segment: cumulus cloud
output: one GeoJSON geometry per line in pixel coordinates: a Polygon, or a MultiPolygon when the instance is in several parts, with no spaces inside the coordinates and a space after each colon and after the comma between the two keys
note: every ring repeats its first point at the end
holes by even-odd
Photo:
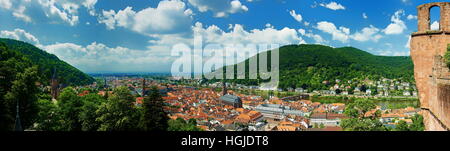
{"type": "Polygon", "coordinates": [[[319,4],[320,6],[333,10],[345,10],[345,7],[342,5],[335,2],[331,2],[329,3],[323,3],[319,4]]]}
{"type": "Polygon", "coordinates": [[[3,8],[11,10],[12,15],[18,19],[27,22],[33,22],[33,18],[40,21],[55,23],[66,23],[73,26],[77,25],[79,21],[79,17],[78,13],[81,8],[86,8],[91,15],[95,15],[95,7],[94,7],[97,2],[97,0],[43,0],[22,0],[18,1],[4,0],[0,0],[0,8],[3,8]],[[47,18],[49,20],[43,20],[43,18],[47,18]]]}
{"type": "Polygon", "coordinates": [[[201,12],[213,11],[215,17],[226,17],[230,14],[231,14],[248,11],[248,7],[244,5],[239,1],[241,0],[213,0],[215,1],[209,0],[188,0],[189,3],[195,7],[201,12]]]}
{"type": "Polygon", "coordinates": [[[85,72],[144,72],[153,71],[157,72],[159,71],[163,72],[165,68],[170,68],[170,61],[174,59],[172,56],[159,56],[150,50],[135,50],[122,47],[109,47],[104,44],[94,42],[89,45],[83,46],[71,43],[57,43],[52,45],[42,46],[43,49],[50,53],[54,54],[63,60],[85,72]]]}
{"type": "Polygon", "coordinates": [[[301,22],[303,18],[302,17],[301,15],[296,13],[295,10],[291,10],[290,13],[290,14],[296,21],[301,22]]]}
{"type": "Polygon", "coordinates": [[[18,40],[24,41],[35,45],[39,45],[39,41],[36,37],[22,29],[16,28],[18,29],[16,29],[12,31],[8,31],[6,30],[0,31],[0,37],[4,38],[8,38],[18,40]]]}
{"type": "Polygon", "coordinates": [[[205,38],[205,42],[211,43],[228,44],[277,44],[282,45],[293,44],[297,44],[304,43],[304,40],[300,37],[295,29],[288,28],[286,27],[279,30],[272,27],[267,27],[264,29],[253,29],[249,31],[245,30],[243,26],[239,24],[235,24],[230,32],[226,32],[214,25],[204,28],[202,24],[197,22],[194,27],[194,32],[201,35],[205,38]]]}
{"type": "Polygon", "coordinates": [[[96,14],[95,5],[97,2],[97,0],[86,0],[82,3],[83,5],[83,6],[87,8],[89,13],[91,16],[95,16],[96,14]]]}
{"type": "Polygon", "coordinates": [[[417,18],[417,16],[415,15],[409,14],[407,17],[408,20],[416,20],[417,18]]]}
{"type": "Polygon", "coordinates": [[[379,34],[380,31],[381,30],[371,25],[368,27],[363,28],[360,32],[357,32],[349,37],[353,38],[351,39],[358,41],[363,42],[371,40],[372,41],[377,42],[381,37],[382,39],[382,35],[379,34]]]}
{"type": "Polygon", "coordinates": [[[394,14],[391,18],[391,23],[382,31],[387,35],[393,35],[402,34],[405,29],[406,31],[407,27],[402,19],[401,21],[401,16],[405,15],[403,10],[399,10],[394,13],[394,14]]]}
{"type": "Polygon", "coordinates": [[[300,35],[310,38],[312,38],[315,42],[317,44],[324,44],[328,42],[322,38],[323,37],[317,34],[315,34],[311,32],[306,32],[306,30],[304,29],[299,29],[298,31],[300,35]]]}
{"type": "Polygon", "coordinates": [[[0,8],[9,9],[12,7],[12,3],[11,0],[0,0],[0,8]]]}
{"type": "Polygon", "coordinates": [[[332,35],[332,39],[340,41],[344,43],[348,42],[348,40],[350,37],[350,29],[342,26],[338,28],[332,23],[330,22],[324,21],[320,21],[322,22],[318,22],[316,27],[315,28],[321,31],[332,35]]]}
{"type": "Polygon", "coordinates": [[[29,18],[29,16],[25,14],[26,8],[25,6],[19,6],[19,8],[17,8],[17,9],[13,11],[13,16],[17,18],[18,19],[22,20],[26,22],[30,22],[32,21],[30,16],[29,18]]]}
{"type": "Polygon", "coordinates": [[[101,16],[99,18],[99,23],[105,24],[108,29],[114,29],[117,27],[123,27],[145,35],[164,34],[171,34],[178,33],[184,31],[188,31],[192,23],[192,11],[186,8],[185,4],[181,1],[177,0],[166,0],[160,2],[156,8],[149,7],[144,9],[140,11],[134,11],[132,7],[128,7],[122,10],[119,10],[116,14],[115,10],[103,11],[101,16]]]}
{"type": "Polygon", "coordinates": [[[438,21],[434,21],[430,26],[430,29],[433,30],[439,30],[440,28],[440,23],[438,21]]]}

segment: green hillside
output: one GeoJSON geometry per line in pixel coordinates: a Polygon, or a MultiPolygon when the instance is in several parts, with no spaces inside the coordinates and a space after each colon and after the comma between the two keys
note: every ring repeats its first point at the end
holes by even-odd
{"type": "MultiPolygon", "coordinates": [[[[351,80],[359,80],[361,81],[366,79],[375,80],[383,77],[387,78],[396,79],[401,78],[405,81],[413,81],[413,63],[410,57],[404,56],[377,56],[356,48],[350,47],[336,48],[320,45],[304,45],[292,45],[284,46],[279,49],[280,53],[280,77],[279,88],[300,88],[300,87],[311,90],[326,89],[337,79],[344,81],[351,80]],[[328,86],[322,83],[324,81],[330,81],[328,86]]],[[[233,82],[250,85],[254,85],[265,81],[257,80],[229,80],[233,82]]],[[[270,51],[265,52],[270,56],[270,51]]],[[[244,62],[248,64],[249,59],[244,62]]],[[[246,73],[248,77],[248,66],[246,73]]]]}
{"type": "Polygon", "coordinates": [[[58,77],[62,84],[77,86],[78,85],[85,85],[90,84],[95,81],[93,78],[82,72],[76,68],[65,62],[61,60],[56,56],[48,53],[28,43],[20,41],[10,39],[6,39],[0,38],[0,43],[4,43],[9,50],[16,52],[24,56],[34,64],[32,65],[37,65],[41,74],[42,72],[42,82],[48,84],[51,78],[54,69],[56,69],[58,77]]]}

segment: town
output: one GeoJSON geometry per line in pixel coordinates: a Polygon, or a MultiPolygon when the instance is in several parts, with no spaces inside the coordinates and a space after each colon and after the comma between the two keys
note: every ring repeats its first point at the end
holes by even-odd
{"type": "MultiPolygon", "coordinates": [[[[111,77],[98,76],[96,82],[88,87],[100,89],[97,94],[104,96],[108,93],[112,93],[111,89],[122,86],[127,86],[136,97],[135,106],[142,106],[144,98],[147,92],[146,88],[153,86],[157,86],[164,99],[165,104],[164,109],[170,118],[174,120],[180,118],[187,121],[192,119],[196,120],[197,127],[205,131],[340,131],[344,130],[340,126],[342,119],[349,119],[344,113],[346,107],[346,103],[322,103],[311,100],[312,96],[340,96],[344,95],[348,97],[363,98],[372,98],[389,97],[393,99],[397,97],[413,98],[417,96],[416,88],[413,84],[385,78],[380,81],[364,81],[364,86],[360,85],[354,88],[350,88],[351,81],[345,82],[338,80],[334,82],[343,84],[336,84],[328,90],[317,90],[310,93],[301,89],[275,90],[279,93],[287,93],[291,96],[280,97],[273,95],[265,96],[240,93],[244,90],[253,90],[259,88],[256,86],[247,86],[223,82],[217,82],[200,86],[192,86],[199,81],[192,80],[188,82],[179,80],[172,78],[157,78],[151,77],[143,78],[139,76],[129,76],[111,77]],[[339,94],[335,92],[342,90],[339,94]],[[349,94],[350,89],[354,90],[349,94]]],[[[384,126],[394,128],[401,120],[410,125],[413,121],[410,119],[421,110],[414,106],[403,106],[399,108],[391,108],[377,104],[376,110],[371,111],[380,110],[382,114],[380,120],[384,126]]],[[[90,92],[80,92],[80,95],[86,94],[90,92]]]]}

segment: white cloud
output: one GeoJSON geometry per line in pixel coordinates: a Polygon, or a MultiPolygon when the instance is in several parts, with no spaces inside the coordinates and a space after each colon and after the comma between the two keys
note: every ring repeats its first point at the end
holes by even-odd
{"type": "Polygon", "coordinates": [[[0,0],[0,8],[9,9],[12,7],[12,3],[11,0],[0,0]]]}
{"type": "Polygon", "coordinates": [[[248,11],[248,7],[244,5],[238,0],[231,0],[233,1],[227,0],[213,0],[215,1],[209,0],[188,0],[189,3],[195,7],[201,12],[211,11],[213,12],[215,17],[226,17],[230,14],[232,14],[240,12],[244,12],[248,11]]]}
{"type": "Polygon", "coordinates": [[[405,43],[405,48],[408,48],[409,50],[410,46],[411,36],[408,36],[408,40],[406,44],[405,43]]]}
{"type": "Polygon", "coordinates": [[[11,10],[12,15],[18,19],[27,22],[33,22],[35,19],[43,22],[58,23],[66,23],[73,26],[77,25],[79,21],[79,17],[78,13],[81,8],[85,7],[91,15],[95,16],[95,7],[94,7],[98,0],[21,0],[17,1],[5,0],[0,0],[0,8],[3,8],[11,10]],[[44,20],[45,17],[49,20],[44,20]]]}
{"type": "Polygon", "coordinates": [[[97,0],[86,0],[82,3],[83,5],[83,6],[87,8],[89,13],[91,16],[95,16],[96,15],[95,6],[96,2],[97,4],[97,0]]]}
{"type": "Polygon", "coordinates": [[[409,20],[416,20],[417,18],[417,16],[410,14],[407,16],[408,21],[409,20]]]}
{"type": "Polygon", "coordinates": [[[43,10],[47,17],[52,18],[58,18],[72,26],[76,25],[78,23],[79,19],[78,13],[79,5],[75,3],[64,1],[44,0],[38,0],[38,4],[41,5],[43,10]]]}
{"type": "Polygon", "coordinates": [[[335,40],[341,41],[342,43],[346,43],[350,37],[349,35],[350,33],[350,29],[342,26],[338,29],[333,23],[325,21],[322,21],[316,24],[318,25],[314,28],[316,28],[319,30],[332,35],[332,39],[335,40]]]}
{"type": "Polygon", "coordinates": [[[303,39],[300,37],[295,29],[291,29],[286,27],[280,30],[275,29],[272,27],[267,27],[264,29],[254,29],[249,31],[245,30],[243,26],[239,24],[235,24],[230,32],[226,32],[222,30],[218,27],[214,25],[204,28],[202,24],[197,22],[194,27],[194,32],[201,35],[205,38],[205,42],[209,43],[228,44],[277,44],[281,45],[292,44],[297,44],[304,43],[303,39]]]}
{"type": "Polygon", "coordinates": [[[31,17],[29,17],[29,16],[25,14],[26,7],[24,6],[20,6],[20,7],[13,11],[13,16],[17,18],[18,19],[22,20],[26,22],[31,22],[31,20],[32,22],[31,17]]]}
{"type": "Polygon", "coordinates": [[[116,47],[112,48],[100,43],[93,42],[89,45],[83,46],[71,43],[59,43],[40,47],[50,53],[54,54],[63,60],[85,72],[133,72],[164,71],[165,68],[170,68],[171,62],[174,58],[170,56],[160,56],[150,50],[135,50],[122,47],[116,47]]]}
{"type": "Polygon", "coordinates": [[[377,28],[371,25],[368,27],[363,28],[360,32],[357,32],[349,37],[353,38],[351,39],[358,41],[363,42],[371,40],[372,41],[376,42],[383,37],[379,34],[380,29],[377,28]]]}
{"type": "Polygon", "coordinates": [[[387,35],[391,35],[400,34],[404,33],[402,32],[407,29],[407,27],[403,21],[401,20],[401,16],[405,15],[403,10],[399,10],[395,12],[395,13],[391,18],[391,24],[390,24],[382,31],[387,35]]]}
{"type": "Polygon", "coordinates": [[[376,55],[385,56],[408,56],[410,55],[410,51],[401,51],[385,50],[380,50],[376,52],[378,54],[376,55]]]}
{"type": "Polygon", "coordinates": [[[430,26],[430,29],[433,30],[439,30],[440,29],[440,25],[438,21],[434,21],[430,26]]]}
{"type": "Polygon", "coordinates": [[[318,4],[321,6],[332,10],[345,10],[345,7],[342,5],[335,2],[331,2],[327,4],[325,3],[318,4]]]}
{"type": "Polygon", "coordinates": [[[323,44],[327,43],[327,41],[323,39],[320,35],[316,34],[311,33],[313,32],[308,32],[307,34],[306,30],[302,29],[299,29],[298,31],[300,35],[310,38],[314,39],[315,43],[318,44],[323,44]]]}
{"type": "Polygon", "coordinates": [[[4,38],[8,38],[18,40],[27,42],[35,45],[39,45],[39,41],[36,37],[22,29],[16,28],[18,29],[16,29],[12,31],[8,31],[6,30],[0,31],[0,37],[4,38]]]}
{"type": "Polygon", "coordinates": [[[114,10],[107,11],[103,11],[101,16],[99,18],[99,23],[104,23],[108,29],[114,29],[118,26],[130,29],[134,31],[145,35],[154,36],[154,34],[172,34],[179,33],[185,31],[189,31],[190,27],[192,23],[192,11],[186,8],[185,4],[181,1],[177,0],[165,0],[160,2],[156,8],[149,7],[137,12],[132,10],[132,7],[128,7],[115,13],[114,10]]]}
{"type": "Polygon", "coordinates": [[[291,10],[290,13],[290,14],[296,21],[301,22],[303,18],[302,17],[301,15],[296,13],[295,10],[291,10]]]}

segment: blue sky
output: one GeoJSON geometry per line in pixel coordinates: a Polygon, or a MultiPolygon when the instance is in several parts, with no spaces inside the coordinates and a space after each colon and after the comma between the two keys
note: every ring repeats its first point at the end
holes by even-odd
{"type": "MultiPolygon", "coordinates": [[[[276,43],[281,45],[306,43],[311,44],[321,44],[335,47],[352,46],[377,55],[396,56],[402,56],[409,55],[408,43],[410,34],[416,30],[417,26],[416,6],[424,3],[440,1],[406,0],[265,0],[114,0],[0,0],[0,37],[16,39],[29,42],[57,56],[85,72],[93,73],[110,72],[169,72],[175,57],[170,56],[172,45],[182,42],[192,46],[193,32],[203,36],[203,43],[276,43]]],[[[437,21],[436,17],[432,17],[432,22],[437,21]]]]}

